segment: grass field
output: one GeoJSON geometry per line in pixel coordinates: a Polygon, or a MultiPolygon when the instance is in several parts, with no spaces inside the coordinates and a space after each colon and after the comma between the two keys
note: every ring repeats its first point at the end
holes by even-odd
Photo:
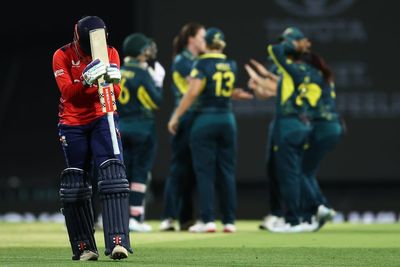
{"type": "MultiPolygon", "coordinates": [[[[131,233],[131,242],[135,252],[126,260],[114,262],[104,255],[104,244],[102,232],[95,233],[100,255],[98,262],[71,262],[71,254],[66,232],[62,224],[26,224],[0,223],[0,266],[71,266],[75,265],[94,266],[110,266],[111,264],[121,266],[296,266],[400,266],[400,224],[359,225],[349,224],[329,224],[317,233],[287,234],[273,234],[258,230],[256,221],[238,221],[238,233],[232,234],[217,233],[213,234],[196,234],[176,232],[163,233],[156,231],[149,233],[131,233]]],[[[155,221],[151,223],[156,230],[159,222],[155,221]]]]}

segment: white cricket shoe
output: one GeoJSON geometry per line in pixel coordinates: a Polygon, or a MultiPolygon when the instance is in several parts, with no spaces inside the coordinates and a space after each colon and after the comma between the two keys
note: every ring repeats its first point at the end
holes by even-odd
{"type": "Polygon", "coordinates": [[[189,228],[189,232],[194,233],[212,233],[216,232],[216,226],[215,222],[209,222],[205,224],[202,222],[197,222],[197,223],[190,227],[189,228]]]}
{"type": "Polygon", "coordinates": [[[316,219],[318,223],[318,229],[320,229],[326,222],[331,221],[332,221],[336,214],[336,211],[323,205],[319,205],[318,208],[316,216],[316,219]]]}
{"type": "Polygon", "coordinates": [[[166,219],[162,221],[159,227],[160,231],[175,231],[175,225],[173,219],[166,219]]]}
{"type": "Polygon", "coordinates": [[[152,227],[149,225],[145,223],[138,222],[136,219],[132,218],[130,218],[129,221],[129,230],[133,232],[148,232],[152,231],[152,227]]]}
{"type": "Polygon", "coordinates": [[[269,215],[264,217],[263,222],[259,225],[259,229],[266,230],[280,226],[281,226],[285,225],[285,221],[283,217],[279,217],[274,215],[269,215]]]}
{"type": "Polygon", "coordinates": [[[296,225],[293,226],[288,223],[283,224],[285,225],[274,226],[272,227],[268,227],[267,230],[273,233],[298,233],[303,231],[303,229],[300,224],[296,225]]]}
{"type": "Polygon", "coordinates": [[[271,227],[273,228],[268,228],[269,231],[275,233],[298,233],[311,232],[315,231],[318,227],[318,225],[317,224],[301,223],[297,225],[290,225],[289,223],[285,223],[287,224],[271,227]]]}
{"type": "Polygon", "coordinates": [[[235,228],[237,227],[233,224],[225,224],[223,228],[223,232],[226,233],[235,233],[237,229],[235,228]]]}
{"type": "Polygon", "coordinates": [[[111,255],[110,253],[110,258],[114,260],[118,260],[123,259],[128,257],[128,253],[127,249],[122,246],[118,245],[116,245],[113,249],[111,255]]]}
{"type": "Polygon", "coordinates": [[[302,229],[303,227],[303,232],[314,232],[318,230],[319,229],[319,225],[317,221],[313,220],[312,221],[311,223],[305,222],[301,223],[302,229]]]}
{"type": "Polygon", "coordinates": [[[86,261],[97,260],[99,256],[98,253],[88,250],[84,250],[81,254],[80,257],[80,261],[86,261]]]}

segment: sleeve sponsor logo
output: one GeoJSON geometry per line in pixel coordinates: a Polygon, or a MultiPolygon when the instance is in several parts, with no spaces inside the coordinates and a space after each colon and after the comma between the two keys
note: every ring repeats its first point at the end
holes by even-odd
{"type": "Polygon", "coordinates": [[[60,76],[64,74],[64,70],[62,69],[58,69],[60,70],[56,70],[54,73],[55,78],[56,77],[60,76]]]}

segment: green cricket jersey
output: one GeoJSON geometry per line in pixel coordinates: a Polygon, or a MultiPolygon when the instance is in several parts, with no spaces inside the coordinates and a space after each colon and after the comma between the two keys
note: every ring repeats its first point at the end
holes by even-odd
{"type": "Polygon", "coordinates": [[[157,110],[161,102],[162,98],[161,88],[157,88],[152,78],[147,70],[140,65],[139,61],[132,59],[125,63],[121,68],[121,73],[122,77],[120,85],[121,85],[121,92],[117,102],[118,110],[120,119],[125,119],[133,118],[138,116],[150,118],[154,117],[153,110],[157,110]]]}
{"type": "Polygon", "coordinates": [[[330,83],[325,80],[321,71],[312,66],[308,66],[308,74],[305,78],[305,82],[300,85],[299,88],[303,97],[306,101],[309,108],[309,113],[311,118],[319,120],[321,119],[326,120],[334,120],[338,119],[338,114],[336,110],[335,100],[336,96],[334,82],[330,83]]]}
{"type": "Polygon", "coordinates": [[[299,85],[303,84],[307,75],[308,65],[301,62],[297,63],[288,58],[288,54],[293,53],[294,47],[289,43],[284,42],[274,45],[269,45],[268,48],[269,55],[278,68],[281,78],[278,83],[276,103],[276,115],[281,116],[294,115],[307,112],[307,106],[303,104],[302,98],[304,97],[299,89],[299,85]]]}
{"type": "Polygon", "coordinates": [[[177,106],[183,95],[187,92],[188,88],[188,82],[187,78],[190,74],[194,62],[196,57],[187,50],[185,49],[179,54],[175,57],[172,66],[172,83],[171,88],[175,96],[175,105],[177,106]]]}
{"type": "Polygon", "coordinates": [[[226,55],[219,53],[206,53],[198,58],[194,65],[190,75],[193,78],[201,79],[203,83],[203,88],[201,93],[197,99],[197,110],[201,112],[223,112],[232,110],[232,106],[231,97],[234,89],[237,71],[237,63],[233,60],[227,59],[226,55]]]}

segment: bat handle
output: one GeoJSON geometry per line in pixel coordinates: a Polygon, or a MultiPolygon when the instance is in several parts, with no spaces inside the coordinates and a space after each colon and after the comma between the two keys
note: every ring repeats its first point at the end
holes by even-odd
{"type": "Polygon", "coordinates": [[[119,155],[120,153],[120,152],[116,131],[114,120],[113,112],[107,112],[107,118],[109,126],[111,137],[113,149],[114,155],[119,155]]]}

